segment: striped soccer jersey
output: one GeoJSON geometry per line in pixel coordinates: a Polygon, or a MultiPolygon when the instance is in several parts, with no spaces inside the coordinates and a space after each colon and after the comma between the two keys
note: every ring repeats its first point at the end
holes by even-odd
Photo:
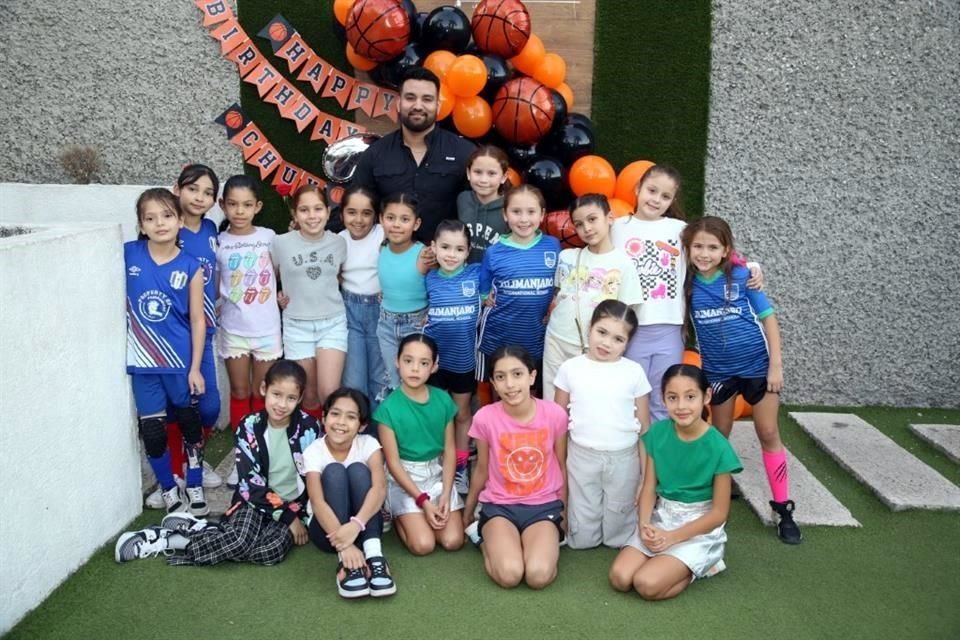
{"type": "Polygon", "coordinates": [[[476,337],[480,303],[479,276],[480,264],[468,264],[452,275],[442,273],[440,269],[435,269],[426,275],[426,286],[428,298],[428,320],[424,332],[436,340],[439,347],[439,368],[454,373],[467,373],[475,370],[476,362],[476,337]]]}
{"type": "Polygon", "coordinates": [[[216,275],[218,240],[218,231],[216,226],[209,218],[202,218],[199,231],[194,232],[184,226],[180,231],[179,236],[183,250],[198,259],[203,270],[204,280],[204,312],[208,335],[214,333],[217,327],[217,322],[215,304],[217,297],[218,283],[216,275]]]}

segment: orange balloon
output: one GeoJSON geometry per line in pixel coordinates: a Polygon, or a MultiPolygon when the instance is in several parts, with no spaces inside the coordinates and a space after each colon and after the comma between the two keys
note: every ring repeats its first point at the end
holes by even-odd
{"type": "Polygon", "coordinates": [[[345,25],[347,18],[355,0],[335,0],[333,7],[335,18],[341,25],[345,25]]]}
{"type": "Polygon", "coordinates": [[[542,40],[536,35],[532,33],[523,49],[514,57],[509,60],[516,69],[523,73],[531,76],[544,59],[546,52],[542,40]]]}
{"type": "Polygon", "coordinates": [[[488,132],[492,124],[492,111],[490,105],[482,98],[478,96],[458,98],[453,108],[453,119],[455,127],[460,133],[469,138],[476,138],[482,136],[488,132]]]}
{"type": "Polygon", "coordinates": [[[698,368],[702,366],[702,361],[700,353],[692,349],[688,349],[684,351],[682,358],[682,363],[690,365],[697,366],[698,368]]]}
{"type": "Polygon", "coordinates": [[[602,157],[594,155],[587,155],[576,160],[569,170],[569,181],[571,189],[576,196],[580,196],[590,193],[597,193],[612,197],[616,184],[616,173],[610,163],[602,157]]]}
{"type": "Polygon", "coordinates": [[[617,180],[614,197],[622,200],[635,207],[637,202],[636,193],[637,182],[650,167],[654,166],[653,162],[645,160],[639,160],[629,164],[621,170],[617,180]]]}
{"type": "Polygon", "coordinates": [[[610,198],[609,202],[612,214],[615,218],[632,215],[634,209],[626,202],[617,198],[610,198]]]}
{"type": "Polygon", "coordinates": [[[485,64],[480,58],[472,55],[463,55],[458,57],[450,66],[444,81],[456,96],[462,98],[476,96],[483,88],[486,83],[487,71],[485,64]]]}
{"type": "Polygon", "coordinates": [[[733,416],[735,420],[736,419],[746,416],[748,409],[752,414],[752,408],[745,401],[742,396],[743,395],[738,395],[735,400],[733,416]]]}
{"type": "Polygon", "coordinates": [[[442,50],[438,50],[428,55],[424,61],[423,66],[431,71],[442,81],[445,79],[450,67],[458,57],[450,51],[442,50]]]}
{"type": "Polygon", "coordinates": [[[438,98],[438,105],[437,120],[443,120],[451,114],[456,101],[456,97],[445,83],[441,83],[438,98]]]}
{"type": "Polygon", "coordinates": [[[564,83],[566,72],[566,64],[562,57],[555,53],[546,53],[542,61],[533,72],[533,77],[548,87],[555,88],[564,83]]]}
{"type": "Polygon", "coordinates": [[[514,169],[512,167],[508,167],[506,174],[507,179],[512,186],[513,187],[519,187],[522,183],[522,178],[520,174],[514,169]]]}
{"type": "Polygon", "coordinates": [[[564,97],[568,112],[573,111],[574,101],[574,95],[572,89],[564,82],[553,88],[564,97]]]}
{"type": "Polygon", "coordinates": [[[346,57],[348,62],[355,70],[364,71],[369,71],[373,69],[377,66],[377,62],[364,57],[357,54],[349,42],[346,45],[346,57]]]}

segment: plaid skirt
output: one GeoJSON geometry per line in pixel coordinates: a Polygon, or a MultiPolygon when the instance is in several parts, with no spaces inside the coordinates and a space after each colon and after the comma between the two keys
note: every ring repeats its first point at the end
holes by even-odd
{"type": "Polygon", "coordinates": [[[169,565],[213,565],[224,561],[247,562],[263,565],[271,565],[280,563],[293,545],[293,537],[288,526],[260,512],[246,502],[230,515],[198,532],[189,535],[191,542],[184,551],[168,558],[169,565]]]}

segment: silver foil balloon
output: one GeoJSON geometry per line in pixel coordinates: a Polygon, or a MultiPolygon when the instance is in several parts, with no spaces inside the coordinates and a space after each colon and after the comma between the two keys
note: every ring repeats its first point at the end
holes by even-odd
{"type": "Polygon", "coordinates": [[[354,174],[360,156],[370,145],[381,137],[378,133],[366,132],[346,137],[327,146],[322,157],[322,165],[323,171],[328,180],[335,183],[342,184],[348,182],[354,174]]]}

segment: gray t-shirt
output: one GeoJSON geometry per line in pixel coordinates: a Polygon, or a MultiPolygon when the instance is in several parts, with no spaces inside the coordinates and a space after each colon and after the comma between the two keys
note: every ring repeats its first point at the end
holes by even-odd
{"type": "Polygon", "coordinates": [[[274,237],[271,254],[281,283],[281,290],[291,299],[283,314],[291,319],[314,320],[334,317],[345,312],[345,308],[339,286],[338,275],[346,258],[346,244],[343,238],[327,230],[319,240],[313,241],[305,239],[298,230],[274,237]]]}

